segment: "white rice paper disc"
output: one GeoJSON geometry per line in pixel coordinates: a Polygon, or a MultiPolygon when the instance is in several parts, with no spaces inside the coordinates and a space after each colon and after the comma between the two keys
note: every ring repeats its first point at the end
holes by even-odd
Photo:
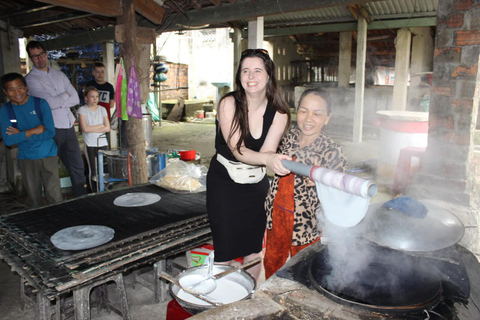
{"type": "Polygon", "coordinates": [[[161,199],[160,195],[152,193],[143,193],[140,192],[136,193],[129,193],[122,195],[118,197],[114,200],[114,205],[122,207],[133,207],[146,206],[157,202],[161,199]]]}
{"type": "Polygon", "coordinates": [[[114,237],[114,229],[105,226],[95,225],[81,225],[63,229],[55,233],[50,239],[54,246],[62,250],[83,250],[99,246],[108,242],[114,237]]]}
{"type": "Polygon", "coordinates": [[[370,201],[369,197],[365,198],[361,196],[330,187],[318,182],[316,182],[318,196],[321,203],[324,214],[328,221],[337,226],[347,228],[357,225],[366,215],[370,201]]]}

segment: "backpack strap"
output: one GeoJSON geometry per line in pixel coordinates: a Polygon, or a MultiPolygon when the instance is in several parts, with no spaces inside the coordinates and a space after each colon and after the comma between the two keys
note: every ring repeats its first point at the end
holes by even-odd
{"type": "Polygon", "coordinates": [[[14,112],[13,109],[11,102],[8,102],[3,105],[7,108],[7,110],[11,124],[14,128],[18,129],[18,126],[16,117],[14,112]]]}
{"type": "Polygon", "coordinates": [[[34,101],[35,110],[38,117],[41,123],[43,124],[43,116],[40,105],[41,99],[37,97],[33,97],[34,101]]]}

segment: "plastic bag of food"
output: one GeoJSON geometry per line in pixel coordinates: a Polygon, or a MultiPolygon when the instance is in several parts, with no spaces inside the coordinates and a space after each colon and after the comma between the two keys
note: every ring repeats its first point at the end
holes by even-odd
{"type": "Polygon", "coordinates": [[[192,163],[188,163],[178,160],[169,164],[162,170],[150,178],[149,182],[155,184],[172,192],[177,193],[194,193],[206,191],[206,177],[208,169],[203,165],[196,165],[192,163]]]}

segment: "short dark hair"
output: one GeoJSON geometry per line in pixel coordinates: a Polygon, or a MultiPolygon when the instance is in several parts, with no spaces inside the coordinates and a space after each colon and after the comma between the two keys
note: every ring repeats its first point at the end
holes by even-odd
{"type": "Polygon", "coordinates": [[[29,56],[30,58],[30,49],[36,49],[34,48],[44,49],[42,50],[46,52],[46,50],[44,46],[41,42],[33,40],[34,41],[31,41],[27,44],[26,49],[27,53],[29,56]]]}
{"type": "Polygon", "coordinates": [[[84,96],[86,97],[90,91],[96,91],[98,94],[98,89],[96,87],[92,86],[89,86],[85,88],[84,91],[84,96]]]}
{"type": "Polygon", "coordinates": [[[299,107],[304,97],[311,94],[315,95],[322,98],[326,103],[327,105],[327,111],[328,115],[330,115],[332,111],[331,101],[331,96],[329,92],[324,89],[320,88],[311,88],[313,89],[308,89],[304,91],[301,95],[299,99],[298,105],[299,107]]]}
{"type": "Polygon", "coordinates": [[[6,91],[6,84],[15,80],[20,79],[26,87],[27,85],[25,78],[20,74],[16,73],[10,73],[3,75],[1,78],[1,84],[2,88],[6,91]]]}
{"type": "Polygon", "coordinates": [[[101,67],[105,68],[105,66],[103,62],[98,61],[96,62],[95,62],[93,67],[94,69],[98,67],[100,68],[101,67]]]}

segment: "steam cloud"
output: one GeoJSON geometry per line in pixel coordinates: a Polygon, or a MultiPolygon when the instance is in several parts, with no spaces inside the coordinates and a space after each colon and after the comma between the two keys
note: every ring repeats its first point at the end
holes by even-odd
{"type": "Polygon", "coordinates": [[[322,242],[327,244],[325,256],[326,263],[331,270],[321,281],[321,285],[330,292],[348,298],[353,298],[359,302],[378,304],[384,302],[389,305],[396,304],[395,297],[405,297],[411,295],[411,289],[418,290],[419,283],[431,284],[432,278],[427,275],[432,274],[431,264],[425,264],[417,258],[402,252],[378,246],[367,241],[361,236],[366,232],[371,232],[371,229],[359,227],[345,228],[338,227],[328,222],[320,210],[317,214],[317,220],[322,231],[322,242]]]}

